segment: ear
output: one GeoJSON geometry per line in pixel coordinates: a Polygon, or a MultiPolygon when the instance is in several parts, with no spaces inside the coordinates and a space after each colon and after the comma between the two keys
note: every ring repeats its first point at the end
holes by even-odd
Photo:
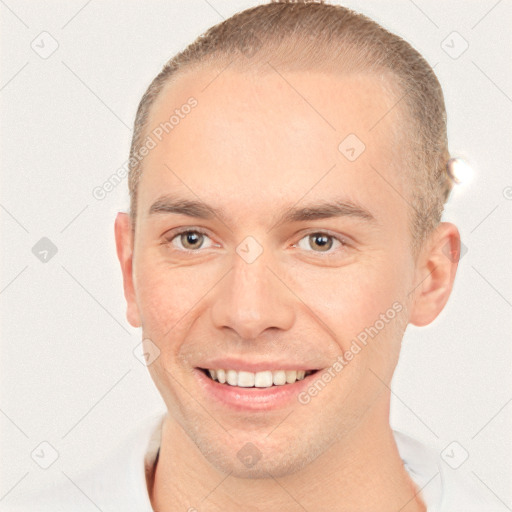
{"type": "Polygon", "coordinates": [[[134,242],[132,234],[131,220],[128,213],[118,212],[115,222],[115,234],[117,254],[121,267],[123,278],[124,295],[127,302],[127,321],[134,327],[141,327],[141,322],[136,299],[133,276],[133,252],[134,242]]]}
{"type": "Polygon", "coordinates": [[[453,223],[441,222],[429,239],[417,260],[416,275],[416,283],[420,283],[414,291],[414,296],[410,312],[409,322],[417,326],[424,326],[430,324],[439,314],[447,302],[452,290],[460,256],[461,241],[459,231],[453,223]]]}

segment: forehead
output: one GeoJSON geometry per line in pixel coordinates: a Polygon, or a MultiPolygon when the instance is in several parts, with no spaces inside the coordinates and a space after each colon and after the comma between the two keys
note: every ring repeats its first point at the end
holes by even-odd
{"type": "Polygon", "coordinates": [[[151,109],[146,132],[157,143],[144,159],[142,178],[139,185],[139,205],[144,208],[166,191],[181,191],[189,197],[194,194],[231,202],[234,207],[246,207],[257,202],[262,206],[263,196],[268,198],[270,204],[296,202],[307,193],[310,199],[317,199],[331,192],[344,193],[348,199],[374,201],[376,209],[390,206],[378,203],[380,199],[368,197],[372,190],[383,189],[384,181],[390,181],[400,188],[395,167],[401,155],[398,140],[401,113],[394,107],[396,100],[385,88],[387,82],[374,75],[365,74],[339,75],[308,71],[280,72],[270,67],[268,73],[254,73],[212,68],[187,72],[168,83],[151,109]]]}

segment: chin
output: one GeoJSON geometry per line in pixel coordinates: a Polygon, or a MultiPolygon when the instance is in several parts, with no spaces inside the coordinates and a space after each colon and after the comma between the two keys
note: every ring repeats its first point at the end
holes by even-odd
{"type": "Polygon", "coordinates": [[[323,451],[319,446],[317,451],[312,449],[313,444],[298,436],[292,444],[287,444],[282,440],[275,439],[271,443],[267,433],[258,440],[256,436],[252,437],[253,441],[247,439],[245,435],[243,440],[236,437],[226,436],[223,444],[217,436],[215,440],[209,439],[193,440],[205,459],[218,471],[237,478],[250,479],[258,479],[279,478],[287,476],[299,471],[317,458],[323,451]]]}

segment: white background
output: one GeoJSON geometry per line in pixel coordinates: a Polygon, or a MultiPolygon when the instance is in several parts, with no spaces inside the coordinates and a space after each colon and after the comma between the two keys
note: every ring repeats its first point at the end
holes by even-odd
{"type": "MultiPolygon", "coordinates": [[[[0,206],[2,268],[0,279],[0,299],[2,310],[0,423],[1,447],[0,510],[7,510],[18,494],[64,480],[95,461],[137,421],[164,408],[145,368],[132,353],[142,334],[127,323],[120,270],[116,257],[113,226],[116,212],[129,208],[126,180],[102,201],[93,198],[92,189],[103,183],[127,160],[136,107],[147,86],[166,61],[208,27],[258,1],[197,0],[177,1],[8,1],[0,3],[2,56],[0,86],[2,130],[2,172],[0,206]],[[58,450],[59,458],[45,471],[29,455],[44,440],[58,450]],[[53,55],[44,60],[30,46],[46,30],[60,45],[53,55]],[[58,253],[45,264],[35,257],[31,248],[44,236],[56,245],[58,253]]],[[[449,304],[432,325],[421,329],[409,326],[393,384],[392,425],[441,450],[455,440],[470,454],[468,459],[457,471],[494,498],[497,511],[512,510],[511,475],[511,320],[512,316],[511,255],[512,180],[511,153],[512,103],[511,40],[512,4],[509,0],[451,1],[364,1],[347,1],[343,4],[366,14],[409,41],[433,65],[443,87],[448,114],[450,149],[454,155],[465,156],[475,168],[475,180],[453,192],[443,218],[457,224],[468,252],[463,256],[449,304]],[[455,30],[468,42],[468,49],[455,60],[440,45],[455,30]]]]}

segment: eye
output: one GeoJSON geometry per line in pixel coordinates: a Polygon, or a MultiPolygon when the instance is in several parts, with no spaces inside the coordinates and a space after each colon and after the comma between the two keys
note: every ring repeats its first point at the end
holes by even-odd
{"type": "Polygon", "coordinates": [[[330,251],[330,249],[338,243],[338,247],[344,247],[347,245],[343,239],[334,236],[324,232],[315,232],[307,235],[300,240],[297,245],[302,249],[308,250],[306,246],[315,247],[319,250],[314,249],[312,252],[316,252],[330,254],[336,251],[330,251]]]}
{"type": "Polygon", "coordinates": [[[211,241],[207,234],[201,230],[197,229],[187,229],[178,232],[174,232],[165,239],[165,244],[170,244],[182,251],[187,252],[195,252],[199,249],[203,249],[211,247],[211,241]],[[210,245],[205,246],[206,240],[210,240],[210,245]]]}

